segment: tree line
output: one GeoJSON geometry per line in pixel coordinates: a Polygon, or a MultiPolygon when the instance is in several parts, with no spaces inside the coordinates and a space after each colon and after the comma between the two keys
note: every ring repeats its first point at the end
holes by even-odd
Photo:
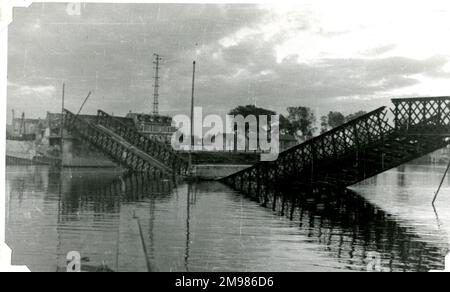
{"type": "MultiPolygon", "coordinates": [[[[280,115],[280,134],[285,135],[290,135],[294,137],[299,141],[304,141],[313,137],[317,131],[317,119],[315,114],[312,109],[308,107],[299,106],[297,107],[287,107],[287,115],[280,115]]],[[[366,114],[366,111],[360,111],[347,115],[337,111],[330,111],[328,114],[320,117],[320,134],[342,125],[347,122],[366,114]]],[[[229,113],[229,115],[241,115],[244,117],[251,115],[258,117],[261,115],[276,115],[276,112],[271,110],[255,106],[256,105],[247,105],[245,106],[239,106],[233,109],[229,113]]]]}

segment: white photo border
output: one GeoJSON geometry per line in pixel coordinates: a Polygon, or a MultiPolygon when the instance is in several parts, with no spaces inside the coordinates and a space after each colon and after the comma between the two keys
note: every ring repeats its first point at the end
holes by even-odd
{"type": "MultiPolygon", "coordinates": [[[[107,4],[114,3],[134,4],[141,3],[150,4],[154,3],[171,4],[179,3],[186,4],[197,4],[201,3],[206,4],[266,4],[313,3],[317,2],[323,4],[329,2],[333,3],[336,0],[240,0],[211,0],[207,1],[197,0],[186,1],[166,0],[155,1],[147,0],[84,0],[72,1],[50,0],[41,1],[19,0],[3,0],[0,3],[0,97],[1,101],[0,128],[0,272],[5,271],[29,271],[27,267],[23,266],[11,266],[11,251],[5,242],[6,236],[6,187],[5,183],[6,179],[6,129],[7,81],[8,41],[8,26],[13,20],[13,8],[25,9],[33,3],[103,3],[107,4]]],[[[446,262],[447,266],[450,262],[450,254],[446,262]]],[[[406,4],[411,1],[405,1],[406,4]]]]}

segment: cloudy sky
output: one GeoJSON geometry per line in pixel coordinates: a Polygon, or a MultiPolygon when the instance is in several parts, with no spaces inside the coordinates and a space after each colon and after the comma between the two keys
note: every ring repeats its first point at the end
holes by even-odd
{"type": "Polygon", "coordinates": [[[163,56],[161,73],[160,112],[171,115],[189,112],[192,64],[193,59],[198,61],[197,71],[196,102],[207,113],[223,114],[237,105],[254,104],[284,113],[287,106],[311,106],[319,115],[331,110],[338,110],[348,113],[362,109],[368,110],[389,104],[390,97],[450,95],[450,7],[442,2],[424,1],[420,4],[401,2],[396,6],[389,2],[335,1],[298,1],[297,5],[241,4],[218,5],[132,4],[82,4],[81,15],[68,15],[65,4],[34,4],[29,8],[15,8],[14,21],[9,27],[8,114],[14,109],[18,112],[25,111],[28,117],[44,117],[47,111],[60,112],[62,83],[66,82],[66,107],[76,112],[89,91],[94,91],[83,113],[95,113],[98,108],[119,115],[132,111],[152,112],[153,53],[157,52],[163,56]]]}

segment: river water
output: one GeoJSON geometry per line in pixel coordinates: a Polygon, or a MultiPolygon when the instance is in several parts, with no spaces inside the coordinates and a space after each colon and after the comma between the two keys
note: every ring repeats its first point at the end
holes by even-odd
{"type": "Polygon", "coordinates": [[[448,253],[450,228],[450,179],[446,177],[435,211],[430,203],[445,169],[443,166],[428,166],[406,165],[373,178],[353,187],[344,194],[316,194],[312,197],[280,195],[274,196],[269,204],[264,206],[256,200],[237,193],[218,182],[186,183],[157,178],[134,176],[122,176],[121,172],[111,169],[54,169],[44,166],[8,166],[6,170],[7,230],[7,243],[13,250],[13,265],[26,265],[33,271],[65,271],[67,263],[66,254],[71,251],[78,251],[82,257],[82,269],[89,271],[124,271],[137,270],[148,271],[361,271],[373,270],[382,271],[425,271],[444,268],[444,256],[448,253]]]}

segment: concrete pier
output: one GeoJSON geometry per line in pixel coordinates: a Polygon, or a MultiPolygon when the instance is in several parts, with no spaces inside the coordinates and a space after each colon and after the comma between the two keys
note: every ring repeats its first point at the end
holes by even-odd
{"type": "Polygon", "coordinates": [[[93,167],[112,168],[119,166],[104,154],[97,150],[92,146],[87,143],[68,134],[64,138],[63,146],[62,167],[93,167]]]}

